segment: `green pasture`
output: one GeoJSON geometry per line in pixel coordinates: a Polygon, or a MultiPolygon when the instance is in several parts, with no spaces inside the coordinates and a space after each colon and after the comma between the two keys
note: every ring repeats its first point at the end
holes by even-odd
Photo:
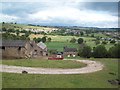
{"type": "MultiPolygon", "coordinates": [[[[52,39],[52,41],[50,42],[46,42],[46,44],[49,50],[50,49],[57,49],[59,51],[63,51],[63,47],[66,46],[73,48],[77,48],[78,50],[79,45],[76,41],[76,43],[70,43],[70,41],[73,37],[77,39],[79,38],[83,38],[86,44],[87,45],[91,47],[92,48],[98,46],[96,45],[94,39],[95,41],[95,38],[89,37],[82,37],[68,36],[57,36],[59,35],[55,36],[47,35],[47,37],[51,37],[52,39]]],[[[110,44],[109,41],[106,45],[105,43],[105,46],[108,51],[110,47],[114,46],[114,44],[110,44]]],[[[101,42],[102,44],[102,41],[101,42]]]]}
{"type": "Polygon", "coordinates": [[[76,43],[64,42],[54,41],[52,42],[47,42],[46,44],[48,48],[48,50],[55,49],[59,51],[63,51],[63,47],[67,46],[73,48],[78,48],[78,44],[76,43]]]}
{"type": "MultiPolygon", "coordinates": [[[[112,85],[106,80],[117,79],[118,77],[118,61],[117,59],[107,58],[109,59],[104,58],[102,59],[92,59],[90,60],[100,61],[103,65],[104,63],[104,68],[103,70],[92,73],[86,74],[77,74],[69,75],[71,74],[67,75],[48,75],[50,74],[45,75],[35,74],[37,75],[29,74],[20,74],[6,73],[2,73],[2,84],[3,88],[118,88],[118,86],[116,85],[112,85]],[[108,74],[111,72],[116,74],[114,75],[108,74]]],[[[4,63],[8,61],[3,61],[3,63],[4,63]]],[[[68,63],[67,63],[65,64],[70,64],[68,63]]]]}
{"type": "Polygon", "coordinates": [[[21,66],[32,67],[37,67],[52,68],[78,68],[86,66],[87,65],[83,63],[79,63],[75,61],[60,60],[46,60],[36,59],[38,60],[34,59],[20,59],[16,60],[4,60],[3,59],[2,64],[9,65],[21,66]]]}

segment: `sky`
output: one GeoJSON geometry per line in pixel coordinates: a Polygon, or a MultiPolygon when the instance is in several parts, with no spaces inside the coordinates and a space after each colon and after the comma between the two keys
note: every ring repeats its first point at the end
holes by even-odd
{"type": "Polygon", "coordinates": [[[57,1],[51,0],[43,1],[45,0],[39,0],[39,2],[2,2],[0,3],[2,6],[2,10],[0,13],[0,22],[15,22],[23,24],[30,24],[43,25],[62,26],[74,26],[91,27],[110,28],[114,28],[118,27],[118,3],[116,2],[81,2],[78,0],[55,0],[57,1]]]}

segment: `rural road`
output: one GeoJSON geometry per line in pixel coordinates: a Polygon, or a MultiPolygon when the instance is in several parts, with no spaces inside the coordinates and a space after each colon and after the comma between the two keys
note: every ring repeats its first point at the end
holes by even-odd
{"type": "Polygon", "coordinates": [[[104,66],[100,62],[88,60],[76,60],[77,62],[81,62],[87,64],[87,66],[86,67],[71,69],[67,69],[53,68],[40,68],[28,67],[14,66],[4,65],[0,65],[0,67],[3,69],[0,69],[0,72],[15,73],[22,73],[23,70],[28,72],[28,74],[81,74],[90,73],[102,70],[104,66]]]}

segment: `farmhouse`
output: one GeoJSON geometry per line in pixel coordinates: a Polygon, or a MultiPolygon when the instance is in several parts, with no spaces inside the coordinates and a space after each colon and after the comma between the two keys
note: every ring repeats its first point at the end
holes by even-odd
{"type": "MultiPolygon", "coordinates": [[[[43,56],[47,56],[48,54],[47,50],[48,52],[47,47],[43,42],[40,42],[36,45],[43,50],[41,51],[42,55],[43,56]]],[[[38,50],[39,50],[39,49],[38,48],[38,50]]]]}
{"type": "Polygon", "coordinates": [[[37,45],[34,41],[19,40],[3,40],[0,45],[0,48],[2,52],[2,58],[32,58],[36,57],[43,56],[44,50],[37,45]]]}
{"type": "Polygon", "coordinates": [[[73,57],[77,56],[78,52],[77,54],[77,49],[76,48],[72,48],[64,47],[64,56],[70,57],[71,56],[73,57]]]}

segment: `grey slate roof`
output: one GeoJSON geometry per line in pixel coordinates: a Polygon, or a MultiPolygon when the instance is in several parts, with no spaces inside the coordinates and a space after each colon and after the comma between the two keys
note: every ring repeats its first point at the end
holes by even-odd
{"type": "Polygon", "coordinates": [[[8,47],[6,46],[15,47],[24,47],[27,41],[25,40],[2,40],[2,42],[0,42],[0,46],[3,46],[8,47]]]}
{"type": "Polygon", "coordinates": [[[77,52],[77,49],[75,48],[71,48],[65,47],[64,50],[64,52],[77,52]]]}
{"type": "Polygon", "coordinates": [[[46,47],[46,46],[43,42],[40,42],[37,44],[40,48],[45,49],[46,47]]]}

